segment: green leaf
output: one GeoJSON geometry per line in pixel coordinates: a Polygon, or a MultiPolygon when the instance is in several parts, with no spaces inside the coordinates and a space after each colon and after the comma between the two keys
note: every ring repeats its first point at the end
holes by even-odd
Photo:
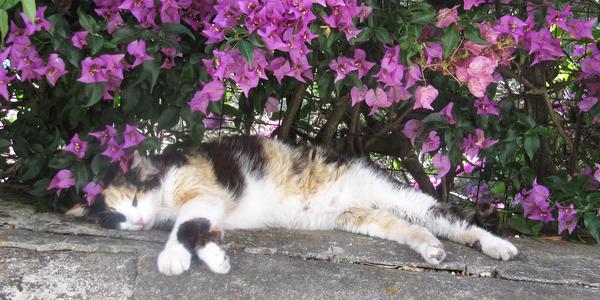
{"type": "Polygon", "coordinates": [[[324,100],[328,99],[331,93],[331,84],[333,81],[333,76],[330,72],[325,72],[319,76],[317,82],[318,86],[319,98],[324,100]]]}
{"type": "Polygon", "coordinates": [[[596,216],[593,212],[586,212],[584,216],[584,224],[586,228],[594,238],[599,245],[600,245],[600,217],[596,216]]]}
{"type": "Polygon", "coordinates": [[[131,86],[123,90],[122,95],[123,111],[128,112],[135,108],[138,103],[141,96],[141,90],[139,89],[135,86],[131,86]]]}
{"type": "Polygon", "coordinates": [[[160,71],[160,66],[159,64],[160,60],[154,59],[149,61],[145,61],[142,65],[143,71],[148,74],[150,75],[150,94],[152,94],[154,88],[158,78],[160,71]]]}
{"type": "Polygon", "coordinates": [[[193,124],[190,131],[190,136],[192,140],[196,145],[200,145],[203,141],[205,131],[205,127],[199,124],[193,124]]]}
{"type": "Polygon", "coordinates": [[[460,38],[457,30],[455,26],[452,26],[445,32],[441,39],[441,40],[443,44],[443,57],[445,58],[452,54],[455,48],[458,46],[460,38]]]}
{"type": "Polygon", "coordinates": [[[170,33],[185,34],[189,36],[194,40],[196,39],[193,33],[185,26],[181,24],[177,23],[163,23],[161,26],[164,32],[170,33]]]}
{"type": "Polygon", "coordinates": [[[240,40],[237,45],[239,49],[241,54],[245,57],[249,64],[252,65],[253,63],[253,56],[254,48],[251,42],[246,40],[240,40]]]}
{"type": "Polygon", "coordinates": [[[89,34],[87,37],[87,41],[89,46],[91,50],[91,55],[94,55],[98,53],[102,48],[104,43],[104,39],[100,35],[94,34],[89,34]]]}
{"type": "Polygon", "coordinates": [[[425,117],[422,121],[422,124],[435,123],[445,123],[445,121],[441,115],[437,113],[431,113],[425,117]]]}
{"type": "Polygon", "coordinates": [[[56,191],[57,190],[48,191],[47,188],[50,182],[50,178],[44,178],[40,180],[39,180],[32,185],[28,190],[28,194],[29,193],[39,198],[56,191]]]}
{"type": "Polygon", "coordinates": [[[95,19],[88,15],[80,9],[78,12],[80,25],[89,32],[92,33],[96,33],[98,30],[98,26],[95,20],[95,19]]]}
{"type": "Polygon", "coordinates": [[[11,142],[8,140],[0,138],[0,149],[8,147],[11,145],[11,142]]]}
{"type": "Polygon", "coordinates": [[[46,161],[43,159],[39,157],[35,156],[28,158],[24,160],[23,167],[23,172],[21,176],[20,177],[21,180],[26,181],[30,180],[36,177],[41,172],[42,168],[46,165],[46,161]]]}
{"type": "Polygon", "coordinates": [[[8,21],[8,15],[6,11],[4,10],[0,10],[0,24],[1,42],[3,43],[5,37],[8,32],[9,28],[8,21]]]}
{"type": "Polygon", "coordinates": [[[49,161],[48,166],[53,169],[63,169],[69,167],[73,161],[74,155],[65,153],[64,154],[57,156],[53,158],[49,161]]]}
{"type": "Polygon", "coordinates": [[[169,107],[163,111],[160,116],[158,122],[158,129],[166,129],[171,128],[177,123],[179,119],[179,114],[178,116],[179,109],[175,107],[169,107]]]}
{"type": "Polygon", "coordinates": [[[466,26],[463,31],[466,38],[471,41],[477,44],[483,45],[487,45],[488,43],[486,40],[481,37],[480,33],[479,28],[478,28],[474,26],[466,26]]]}
{"type": "Polygon", "coordinates": [[[507,224],[512,228],[524,234],[529,235],[538,236],[543,224],[541,222],[527,221],[524,217],[520,216],[513,216],[508,220],[507,224]]]}
{"type": "Polygon", "coordinates": [[[391,44],[393,43],[391,39],[388,30],[383,27],[376,27],[374,31],[376,39],[386,44],[391,44]]]}
{"type": "Polygon", "coordinates": [[[126,27],[119,29],[115,34],[114,32],[113,39],[110,41],[115,44],[120,43],[128,43],[134,40],[139,39],[142,34],[144,30],[143,28],[136,26],[126,26],[126,27]]]}
{"type": "Polygon", "coordinates": [[[536,135],[526,135],[525,138],[524,143],[524,147],[526,152],[529,157],[529,158],[533,159],[533,157],[539,148],[540,146],[540,141],[538,136],[536,135]]]}
{"type": "Polygon", "coordinates": [[[436,16],[436,12],[432,10],[419,10],[421,11],[417,11],[412,15],[411,19],[411,23],[420,24],[427,24],[431,23],[434,17],[436,16]]]}
{"type": "Polygon", "coordinates": [[[87,98],[87,99],[86,103],[82,106],[87,107],[94,105],[100,101],[104,93],[105,85],[107,84],[103,83],[98,83],[98,82],[90,84],[86,84],[85,89],[85,94],[87,98]]]}
{"type": "Polygon", "coordinates": [[[21,0],[23,11],[30,21],[34,22],[36,15],[36,5],[35,0],[21,0]]]}
{"type": "Polygon", "coordinates": [[[79,162],[75,164],[74,164],[72,168],[71,169],[76,180],[76,188],[78,192],[83,186],[89,182],[89,172],[85,165],[83,163],[79,162]]]}
{"type": "Polygon", "coordinates": [[[101,171],[103,162],[102,161],[103,156],[100,154],[96,154],[98,155],[95,155],[90,164],[91,170],[94,175],[98,175],[100,172],[101,171]]]}
{"type": "Polygon", "coordinates": [[[16,4],[20,2],[20,0],[5,0],[0,6],[0,8],[4,10],[8,10],[15,6],[16,4]]]}
{"type": "Polygon", "coordinates": [[[367,40],[371,39],[371,38],[373,34],[373,30],[370,28],[365,28],[359,33],[360,34],[351,41],[354,42],[354,43],[367,41],[367,40]]]}

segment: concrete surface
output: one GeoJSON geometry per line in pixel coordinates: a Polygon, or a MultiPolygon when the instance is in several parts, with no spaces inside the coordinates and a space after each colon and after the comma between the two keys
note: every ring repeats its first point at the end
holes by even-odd
{"type": "Polygon", "coordinates": [[[448,242],[444,242],[447,255],[446,261],[438,266],[429,265],[407,247],[391,242],[347,233],[330,231],[290,231],[280,230],[227,232],[224,244],[232,260],[232,269],[228,275],[214,275],[199,261],[193,262],[191,270],[179,276],[167,277],[157,272],[156,259],[167,236],[167,232],[157,231],[137,232],[106,230],[88,221],[72,220],[52,213],[35,213],[33,206],[24,204],[22,194],[0,190],[0,299],[153,299],[158,298],[181,299],[353,299],[493,299],[522,297],[528,299],[600,299],[600,247],[567,242],[535,239],[511,239],[521,252],[517,259],[507,262],[493,260],[475,250],[448,242]]]}

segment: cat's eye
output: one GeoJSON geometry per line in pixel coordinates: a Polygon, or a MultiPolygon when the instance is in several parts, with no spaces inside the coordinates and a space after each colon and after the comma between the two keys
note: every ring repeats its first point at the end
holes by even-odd
{"type": "Polygon", "coordinates": [[[137,207],[138,202],[137,199],[137,195],[134,195],[134,197],[132,201],[132,205],[133,207],[137,207]]]}

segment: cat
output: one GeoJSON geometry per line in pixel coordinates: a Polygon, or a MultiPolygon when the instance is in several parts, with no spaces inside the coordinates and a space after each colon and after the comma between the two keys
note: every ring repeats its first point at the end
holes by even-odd
{"type": "Polygon", "coordinates": [[[314,230],[341,230],[395,241],[409,246],[423,257],[426,262],[435,265],[443,261],[446,255],[442,244],[437,237],[472,246],[477,245],[487,256],[508,261],[519,253],[513,244],[470,222],[459,213],[424,193],[398,183],[364,159],[341,156],[326,148],[305,145],[293,146],[271,139],[252,136],[224,137],[204,144],[197,151],[186,153],[179,152],[145,157],[135,152],[128,172],[113,177],[91,206],[76,205],[66,213],[71,216],[97,215],[100,225],[107,228],[127,230],[147,230],[163,223],[174,222],[168,240],[157,261],[159,272],[168,275],[181,274],[190,268],[192,256],[197,255],[214,273],[227,273],[230,269],[229,257],[219,245],[225,230],[275,228],[314,230]]]}

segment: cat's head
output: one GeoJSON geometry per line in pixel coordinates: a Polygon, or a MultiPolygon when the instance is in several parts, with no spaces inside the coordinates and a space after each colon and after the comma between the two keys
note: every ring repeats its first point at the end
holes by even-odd
{"type": "Polygon", "coordinates": [[[116,174],[105,183],[103,191],[96,198],[91,206],[84,204],[77,204],[66,213],[67,216],[78,217],[89,216],[98,218],[99,224],[103,227],[112,229],[133,230],[144,230],[152,228],[156,222],[157,213],[159,205],[158,186],[160,183],[159,170],[151,159],[140,156],[139,153],[135,152],[130,166],[130,170],[125,174],[116,174]]]}

